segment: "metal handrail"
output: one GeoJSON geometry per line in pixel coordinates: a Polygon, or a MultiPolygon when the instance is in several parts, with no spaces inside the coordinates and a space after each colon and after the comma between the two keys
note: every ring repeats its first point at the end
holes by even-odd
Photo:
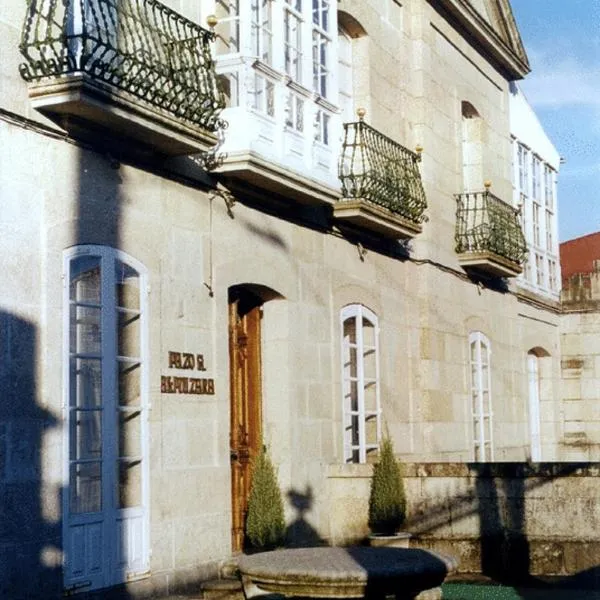
{"type": "Polygon", "coordinates": [[[426,218],[424,211],[428,207],[418,167],[420,157],[361,120],[344,124],[344,140],[339,165],[339,176],[342,187],[342,195],[344,199],[364,199],[387,209],[417,224],[422,223],[426,218]]]}
{"type": "Polygon", "coordinates": [[[74,74],[84,74],[96,81],[116,87],[176,116],[201,126],[209,131],[215,131],[221,126],[219,115],[225,104],[224,97],[218,88],[210,46],[215,35],[155,0],[27,0],[27,11],[22,32],[20,50],[26,61],[20,65],[20,73],[25,80],[34,81],[74,74]]]}

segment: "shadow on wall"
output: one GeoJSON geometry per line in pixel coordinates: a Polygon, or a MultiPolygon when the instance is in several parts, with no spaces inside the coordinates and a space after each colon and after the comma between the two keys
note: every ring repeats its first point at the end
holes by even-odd
{"type": "Polygon", "coordinates": [[[308,484],[303,492],[293,489],[287,492],[287,497],[297,514],[293,522],[286,528],[285,537],[287,547],[312,547],[325,545],[326,543],[319,535],[317,531],[308,523],[305,516],[312,508],[314,501],[312,487],[308,484]]]}
{"type": "Polygon", "coordinates": [[[62,590],[62,544],[60,519],[50,520],[43,513],[60,514],[60,488],[45,489],[42,501],[42,450],[46,437],[57,424],[56,418],[47,410],[38,405],[37,375],[37,332],[33,324],[12,314],[0,310],[0,549],[0,597],[13,600],[58,597],[62,590]]]}

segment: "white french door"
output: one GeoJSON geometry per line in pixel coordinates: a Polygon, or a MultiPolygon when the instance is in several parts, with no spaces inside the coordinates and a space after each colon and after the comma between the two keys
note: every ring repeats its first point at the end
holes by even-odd
{"type": "Polygon", "coordinates": [[[63,535],[64,553],[64,584],[66,589],[98,589],[123,582],[148,571],[148,431],[147,416],[145,274],[142,266],[119,251],[103,246],[79,246],[65,253],[65,455],[65,481],[63,535]]]}

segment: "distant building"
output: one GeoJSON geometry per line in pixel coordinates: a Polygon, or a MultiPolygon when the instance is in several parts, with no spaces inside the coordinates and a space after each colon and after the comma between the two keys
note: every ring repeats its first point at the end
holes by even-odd
{"type": "Polygon", "coordinates": [[[562,273],[562,287],[561,298],[563,313],[561,320],[561,352],[563,431],[561,442],[563,446],[561,454],[566,460],[600,460],[600,232],[570,240],[560,244],[560,257],[562,273]]]}

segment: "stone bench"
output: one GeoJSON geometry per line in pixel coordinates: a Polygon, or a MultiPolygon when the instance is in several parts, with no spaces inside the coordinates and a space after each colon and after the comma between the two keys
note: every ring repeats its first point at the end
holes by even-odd
{"type": "Polygon", "coordinates": [[[288,597],[321,598],[367,598],[375,600],[393,596],[398,600],[435,600],[441,598],[440,586],[448,574],[456,570],[457,563],[454,559],[434,552],[416,549],[358,547],[320,547],[278,550],[240,557],[238,565],[246,598],[251,596],[251,589],[256,586],[258,592],[279,594],[288,597]]]}

